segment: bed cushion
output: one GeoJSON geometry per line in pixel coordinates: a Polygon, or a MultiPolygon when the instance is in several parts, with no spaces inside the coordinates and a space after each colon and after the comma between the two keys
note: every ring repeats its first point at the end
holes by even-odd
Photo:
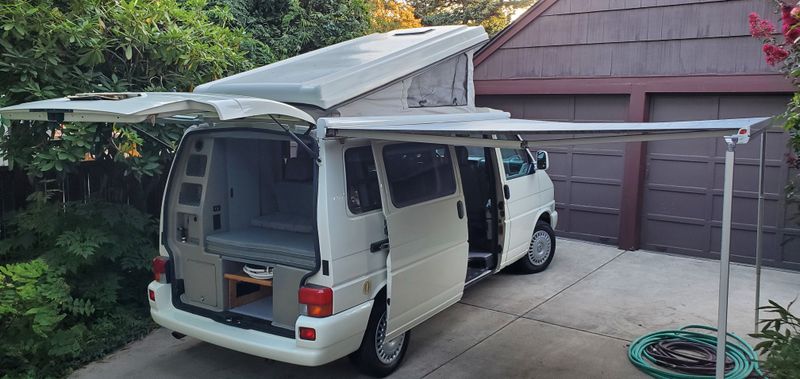
{"type": "Polygon", "coordinates": [[[214,234],[206,236],[206,247],[208,252],[228,256],[252,259],[279,264],[285,264],[305,268],[313,268],[316,258],[313,234],[294,232],[252,227],[214,234]]]}
{"type": "Polygon", "coordinates": [[[312,218],[304,215],[277,212],[256,217],[251,220],[251,225],[258,227],[284,231],[303,233],[310,233],[313,231],[312,218]]]}

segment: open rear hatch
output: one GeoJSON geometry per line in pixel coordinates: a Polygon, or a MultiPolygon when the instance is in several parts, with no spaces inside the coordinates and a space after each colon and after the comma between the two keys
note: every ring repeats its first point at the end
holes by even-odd
{"type": "Polygon", "coordinates": [[[212,95],[176,92],[139,92],[135,93],[92,93],[26,103],[2,108],[0,112],[4,118],[12,120],[22,120],[68,122],[89,122],[106,123],[110,122],[131,123],[149,122],[181,115],[192,116],[202,116],[206,118],[222,120],[269,120],[273,115],[287,116],[314,124],[314,118],[299,109],[287,104],[270,100],[243,96],[212,95]]]}
{"type": "Polygon", "coordinates": [[[189,122],[199,125],[184,136],[174,161],[163,204],[161,242],[169,254],[172,268],[173,300],[176,307],[238,326],[290,335],[294,333],[294,322],[299,314],[298,291],[301,280],[318,266],[316,222],[316,165],[312,157],[315,147],[313,137],[295,135],[293,131],[310,131],[314,123],[313,117],[289,104],[253,97],[187,93],[92,93],[16,105],[0,109],[5,119],[59,122],[119,123],[189,122]],[[271,267],[268,273],[247,274],[264,267],[271,267]]]}

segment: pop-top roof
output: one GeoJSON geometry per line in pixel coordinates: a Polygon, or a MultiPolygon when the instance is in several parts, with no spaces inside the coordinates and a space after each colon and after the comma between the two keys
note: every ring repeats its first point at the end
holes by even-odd
{"type": "Polygon", "coordinates": [[[405,77],[428,66],[487,41],[488,37],[483,27],[453,26],[440,26],[398,30],[385,33],[373,34],[347,41],[245,72],[198,86],[194,92],[241,95],[265,98],[277,101],[311,105],[326,109],[357,97],[389,83],[405,77]]]}

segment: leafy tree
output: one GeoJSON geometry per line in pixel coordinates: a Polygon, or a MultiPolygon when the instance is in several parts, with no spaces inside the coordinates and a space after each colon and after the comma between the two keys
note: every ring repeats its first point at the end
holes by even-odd
{"type": "MultiPolygon", "coordinates": [[[[93,172],[92,198],[85,201],[54,201],[53,192],[35,192],[28,207],[6,219],[5,239],[0,242],[0,377],[58,377],[76,365],[99,357],[151,329],[144,288],[149,280],[149,260],[157,253],[155,220],[141,209],[157,210],[164,181],[163,170],[172,159],[171,151],[183,130],[175,125],[140,125],[138,130],[127,125],[35,122],[12,123],[0,119],[0,155],[6,156],[15,170],[24,170],[38,188],[62,187],[71,174],[93,172]],[[167,143],[167,147],[140,133],[139,129],[167,143]]],[[[210,6],[203,0],[29,0],[0,3],[0,106],[91,91],[188,91],[198,84],[251,68],[269,49],[236,27],[221,25],[216,20],[233,18],[227,9],[210,6]]]]}
{"type": "Polygon", "coordinates": [[[422,26],[421,21],[415,16],[413,7],[405,2],[398,0],[370,0],[371,11],[370,28],[370,32],[385,32],[397,29],[410,28],[414,28],[422,26]]]}
{"type": "MultiPolygon", "coordinates": [[[[247,36],[243,31],[218,25],[210,18],[231,18],[229,11],[219,7],[208,7],[204,0],[120,0],[112,2],[101,0],[32,0],[3,3],[0,8],[0,101],[6,105],[91,91],[127,91],[190,90],[196,85],[253,67],[252,61],[258,58],[264,44],[247,36]]],[[[145,200],[160,188],[162,168],[171,161],[170,149],[124,125],[25,123],[0,128],[0,154],[7,156],[12,168],[21,168],[37,181],[49,178],[63,179],[66,173],[75,172],[82,161],[93,160],[104,166],[105,183],[118,183],[115,189],[103,188],[107,198],[133,202],[143,209],[145,200]]],[[[180,128],[167,125],[141,125],[146,132],[173,145],[182,133],[180,128]]]]}
{"type": "Polygon", "coordinates": [[[484,1],[468,0],[409,0],[408,3],[414,7],[416,16],[421,19],[424,25],[446,25],[453,24],[482,25],[490,35],[496,34],[508,25],[514,12],[532,5],[536,0],[488,0],[484,1]]]}
{"type": "Polygon", "coordinates": [[[120,345],[149,331],[153,326],[147,316],[145,294],[150,259],[156,254],[155,222],[150,216],[127,205],[94,201],[58,203],[49,202],[46,193],[37,192],[31,196],[31,206],[16,215],[9,224],[8,237],[0,242],[0,270],[0,328],[3,332],[3,342],[0,346],[0,366],[3,374],[12,377],[45,377],[60,376],[73,366],[99,357],[120,345]]]}
{"type": "Polygon", "coordinates": [[[370,27],[369,7],[365,0],[211,0],[208,5],[213,8],[226,7],[230,12],[215,12],[217,24],[239,28],[246,31],[268,48],[257,63],[264,64],[283,59],[360,36],[366,33],[370,27]]]}

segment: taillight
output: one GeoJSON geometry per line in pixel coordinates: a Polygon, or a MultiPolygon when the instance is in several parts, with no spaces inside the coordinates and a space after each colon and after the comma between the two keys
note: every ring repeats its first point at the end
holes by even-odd
{"type": "Polygon", "coordinates": [[[300,327],[299,330],[299,337],[304,340],[308,340],[313,341],[316,339],[316,333],[315,329],[306,327],[300,327]]]}
{"type": "Polygon", "coordinates": [[[300,288],[298,297],[299,299],[299,303],[306,305],[306,315],[313,317],[322,317],[331,316],[333,308],[333,293],[331,288],[314,286],[305,286],[300,288]]]}
{"type": "Polygon", "coordinates": [[[160,283],[167,283],[167,273],[169,258],[164,256],[156,256],[152,261],[153,280],[157,281],[160,283]]]}
{"type": "Polygon", "coordinates": [[[154,290],[150,289],[149,288],[148,293],[149,298],[151,301],[155,301],[155,294],[154,290]]]}

